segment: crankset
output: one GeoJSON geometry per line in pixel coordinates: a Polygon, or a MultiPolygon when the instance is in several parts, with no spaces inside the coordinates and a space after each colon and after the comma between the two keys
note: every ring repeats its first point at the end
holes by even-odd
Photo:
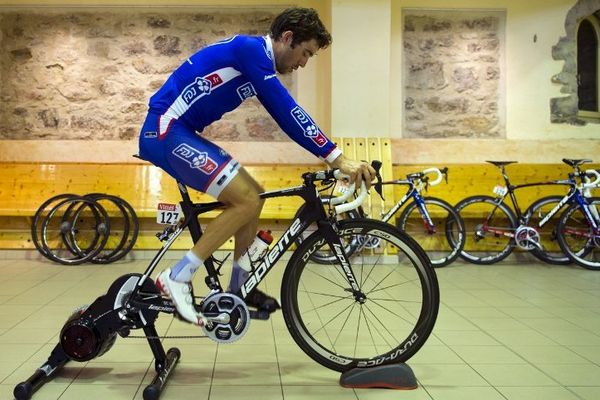
{"type": "Polygon", "coordinates": [[[207,337],[219,343],[230,343],[238,340],[247,332],[250,322],[250,313],[248,307],[242,299],[231,293],[217,293],[206,298],[200,306],[200,310],[209,322],[202,328],[207,337]]]}
{"type": "Polygon", "coordinates": [[[515,233],[515,243],[521,248],[528,251],[535,249],[543,250],[543,249],[540,243],[540,236],[537,230],[533,228],[525,226],[520,226],[515,233]]]}

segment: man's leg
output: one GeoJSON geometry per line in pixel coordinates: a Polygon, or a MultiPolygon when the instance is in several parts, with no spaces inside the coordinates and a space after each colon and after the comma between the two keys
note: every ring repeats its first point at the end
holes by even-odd
{"type": "Polygon", "coordinates": [[[209,257],[224,243],[231,237],[235,237],[234,259],[237,260],[253,240],[258,225],[259,217],[264,201],[258,196],[262,189],[244,168],[240,168],[234,179],[226,186],[218,197],[219,200],[228,206],[221,214],[207,225],[200,240],[195,244],[192,250],[199,258],[205,260],[209,257]]]}

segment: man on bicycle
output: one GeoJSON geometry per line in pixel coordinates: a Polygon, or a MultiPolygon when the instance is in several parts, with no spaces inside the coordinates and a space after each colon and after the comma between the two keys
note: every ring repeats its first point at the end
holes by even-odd
{"type": "MultiPolygon", "coordinates": [[[[245,99],[256,96],[289,137],[333,168],[338,168],[359,185],[364,180],[368,186],[376,173],[367,163],[347,159],[294,100],[278,79],[276,73],[285,74],[305,66],[309,58],[331,43],[331,37],[314,9],[292,8],[283,12],[273,20],[269,35],[263,37],[238,35],[207,46],[191,56],[171,75],[149,102],[149,111],[139,138],[140,156],[158,166],[186,185],[215,197],[226,205],[225,210],[208,224],[202,237],[186,255],[172,267],[161,272],[156,282],[161,291],[170,297],[182,318],[197,325],[203,325],[206,321],[194,306],[191,282],[194,274],[201,264],[231,236],[235,236],[234,263],[229,290],[236,292],[249,274],[239,264],[240,258],[255,236],[263,201],[258,194],[264,190],[234,159],[221,148],[197,134],[225,113],[238,107],[245,99]]],[[[275,299],[255,289],[246,300],[249,305],[262,309],[273,310],[279,307],[275,299]]]]}

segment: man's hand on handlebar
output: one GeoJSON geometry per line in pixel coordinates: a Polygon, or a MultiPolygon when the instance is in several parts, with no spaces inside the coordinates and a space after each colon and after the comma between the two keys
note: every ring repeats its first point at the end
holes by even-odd
{"type": "Polygon", "coordinates": [[[329,167],[339,170],[350,177],[350,183],[356,183],[356,188],[360,188],[361,183],[364,181],[367,189],[371,187],[371,182],[375,179],[376,175],[375,169],[365,161],[360,161],[348,159],[342,154],[331,163],[329,167]]]}

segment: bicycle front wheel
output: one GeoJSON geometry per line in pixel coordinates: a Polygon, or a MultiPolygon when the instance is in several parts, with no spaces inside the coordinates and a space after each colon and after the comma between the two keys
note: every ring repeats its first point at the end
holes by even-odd
{"type": "Polygon", "coordinates": [[[456,204],[455,208],[465,223],[466,243],[460,255],[465,260],[475,264],[484,265],[496,263],[502,260],[511,254],[514,248],[514,234],[517,224],[516,217],[511,209],[503,203],[492,197],[483,195],[469,197],[456,204]]]}
{"type": "MultiPolygon", "coordinates": [[[[557,228],[558,241],[564,253],[576,263],[585,268],[593,270],[600,270],[600,234],[599,230],[592,227],[588,218],[578,203],[574,203],[566,209],[560,218],[557,228]]],[[[598,216],[600,209],[600,198],[588,198],[590,217],[595,219],[596,225],[600,222],[598,216]]]]}
{"type": "Polygon", "coordinates": [[[350,242],[359,237],[365,240],[376,239],[377,247],[363,248],[348,257],[349,265],[342,265],[337,259],[326,264],[316,264],[310,257],[315,253],[329,247],[321,232],[317,231],[307,238],[293,254],[287,266],[282,283],[282,311],[289,331],[296,342],[305,353],[320,364],[330,369],[342,372],[357,367],[363,368],[406,361],[417,352],[427,339],[434,327],[439,305],[439,290],[436,275],[425,253],[415,241],[389,224],[367,219],[356,219],[339,221],[339,235],[343,242],[350,242]],[[354,293],[344,271],[347,267],[352,269],[360,291],[354,293]]]}
{"type": "Polygon", "coordinates": [[[462,220],[454,208],[444,200],[430,197],[423,199],[425,208],[431,222],[425,220],[417,203],[413,202],[406,207],[400,216],[397,223],[398,228],[406,233],[415,240],[423,248],[430,259],[433,267],[443,267],[453,262],[459,255],[465,244],[465,228],[462,220]]]}

